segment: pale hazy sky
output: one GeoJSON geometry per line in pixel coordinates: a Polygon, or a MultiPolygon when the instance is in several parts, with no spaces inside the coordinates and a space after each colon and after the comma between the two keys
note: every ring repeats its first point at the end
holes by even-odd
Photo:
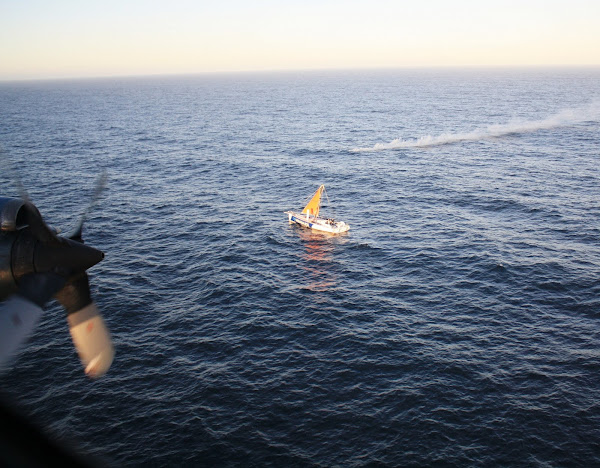
{"type": "Polygon", "coordinates": [[[0,0],[0,80],[98,76],[160,74],[224,71],[441,66],[527,66],[550,65],[600,65],[600,0],[421,0],[405,1],[365,0],[294,0],[286,1],[250,0],[220,0],[211,2],[186,0],[111,0],[97,1],[75,0],[0,0]]]}

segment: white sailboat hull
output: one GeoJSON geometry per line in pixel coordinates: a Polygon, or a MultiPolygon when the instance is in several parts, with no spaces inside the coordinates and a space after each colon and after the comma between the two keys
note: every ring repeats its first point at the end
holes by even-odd
{"type": "Polygon", "coordinates": [[[290,224],[291,223],[295,223],[314,230],[332,233],[340,233],[348,231],[350,227],[349,225],[342,221],[334,221],[312,216],[308,216],[305,214],[288,211],[284,213],[288,214],[290,224]]]}

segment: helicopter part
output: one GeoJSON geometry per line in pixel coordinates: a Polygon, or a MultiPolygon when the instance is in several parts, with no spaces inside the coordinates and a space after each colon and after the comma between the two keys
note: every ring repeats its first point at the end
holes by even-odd
{"type": "Polygon", "coordinates": [[[0,310],[0,365],[17,350],[18,346],[30,335],[42,314],[44,304],[65,285],[65,279],[58,275],[47,273],[29,274],[21,278],[18,292],[4,302],[4,308],[0,310]]]}
{"type": "Polygon", "coordinates": [[[99,250],[84,244],[82,235],[83,225],[88,211],[98,199],[106,180],[105,172],[98,181],[92,202],[84,213],[75,233],[71,238],[61,237],[43,221],[41,214],[31,202],[21,199],[0,198],[0,301],[5,300],[0,305],[0,364],[7,361],[34,328],[47,302],[54,296],[66,311],[71,336],[87,375],[93,378],[101,377],[109,368],[115,355],[110,335],[98,308],[91,297],[88,275],[85,271],[104,259],[104,254],[99,250]]]}
{"type": "Polygon", "coordinates": [[[86,220],[89,213],[96,204],[100,197],[106,186],[107,180],[107,174],[105,169],[99,176],[95,187],[94,192],[88,205],[81,216],[81,218],[73,234],[70,235],[69,238],[77,241],[82,242],[82,232],[84,223],[86,220]]]}
{"type": "Polygon", "coordinates": [[[109,369],[114,353],[109,333],[96,305],[91,299],[88,275],[85,274],[70,282],[56,294],[56,298],[66,310],[71,336],[85,370],[90,377],[97,377],[102,375],[109,369]]]}

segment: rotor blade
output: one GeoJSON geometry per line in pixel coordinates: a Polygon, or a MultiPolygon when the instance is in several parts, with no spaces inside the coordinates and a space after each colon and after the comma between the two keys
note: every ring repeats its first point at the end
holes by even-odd
{"type": "Polygon", "coordinates": [[[107,173],[104,169],[99,176],[96,182],[93,194],[90,202],[82,214],[81,218],[73,234],[69,236],[70,239],[75,240],[79,242],[83,242],[82,237],[82,233],[83,225],[87,218],[87,217],[100,198],[100,197],[106,186],[107,180],[107,173]]]}
{"type": "Polygon", "coordinates": [[[109,332],[95,303],[92,303],[82,309],[67,316],[72,338],[79,355],[81,361],[87,375],[92,378],[98,378],[105,374],[111,366],[114,356],[114,350],[109,332]]]}
{"type": "Polygon", "coordinates": [[[25,201],[31,203],[31,200],[27,192],[17,171],[15,169],[13,172],[13,176],[15,179],[15,184],[17,185],[17,189],[19,193],[20,198],[21,198],[25,201]]]}
{"type": "Polygon", "coordinates": [[[99,377],[105,374],[111,365],[114,355],[114,351],[110,335],[96,305],[92,302],[90,293],[88,276],[85,274],[70,282],[55,296],[66,310],[71,336],[87,375],[93,378],[99,377]]]}
{"type": "Polygon", "coordinates": [[[19,347],[31,334],[43,312],[42,308],[36,304],[18,295],[14,295],[0,305],[0,367],[7,363],[15,353],[19,347]]]}
{"type": "MultiPolygon", "coordinates": [[[[1,157],[2,166],[4,166],[4,170],[8,173],[15,183],[17,190],[19,193],[20,198],[26,202],[31,202],[30,198],[22,183],[19,173],[15,167],[13,162],[7,157],[1,157]]],[[[1,145],[0,148],[0,155],[5,155],[6,153],[1,145]]]]}
{"type": "Polygon", "coordinates": [[[0,305],[0,365],[8,361],[11,356],[26,339],[30,335],[42,314],[44,304],[58,291],[64,286],[66,279],[54,273],[46,273],[42,274],[28,274],[19,279],[19,291],[0,305]]]}

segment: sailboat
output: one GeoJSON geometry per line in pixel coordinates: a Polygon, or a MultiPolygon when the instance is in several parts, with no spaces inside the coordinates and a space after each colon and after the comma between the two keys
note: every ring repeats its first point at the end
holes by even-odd
{"type": "Polygon", "coordinates": [[[307,227],[316,230],[331,233],[340,233],[348,231],[350,227],[349,225],[342,221],[337,221],[332,218],[320,218],[319,215],[321,204],[321,198],[324,192],[326,194],[324,185],[320,185],[300,214],[293,211],[285,211],[288,215],[290,223],[296,223],[304,227],[307,227]]]}

